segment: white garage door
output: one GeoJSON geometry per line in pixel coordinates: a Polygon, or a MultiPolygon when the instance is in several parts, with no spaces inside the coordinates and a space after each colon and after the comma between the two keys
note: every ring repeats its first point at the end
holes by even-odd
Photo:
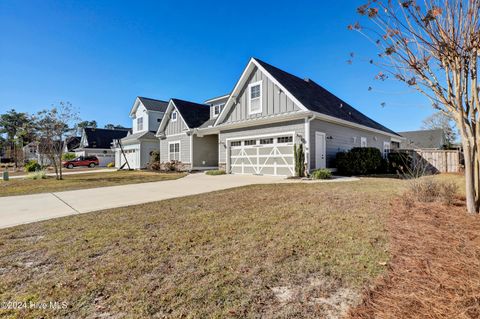
{"type": "Polygon", "coordinates": [[[279,135],[237,139],[231,139],[227,140],[229,147],[229,172],[235,174],[275,175],[288,176],[294,175],[293,133],[279,135]]]}
{"type": "MultiPolygon", "coordinates": [[[[125,152],[125,157],[121,154],[121,160],[122,166],[125,162],[125,158],[128,160],[128,163],[131,169],[138,169],[139,167],[138,163],[137,162],[138,153],[136,149],[124,149],[124,154],[125,152]]],[[[124,169],[128,169],[128,166],[126,165],[122,168],[124,169]]]]}

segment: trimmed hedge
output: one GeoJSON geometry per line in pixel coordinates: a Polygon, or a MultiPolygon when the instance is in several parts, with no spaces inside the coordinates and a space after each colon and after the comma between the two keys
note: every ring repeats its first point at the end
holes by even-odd
{"type": "Polygon", "coordinates": [[[35,172],[41,170],[42,167],[41,166],[36,160],[31,160],[29,161],[24,166],[25,173],[26,172],[35,172]]]}
{"type": "Polygon", "coordinates": [[[372,147],[359,148],[357,147],[345,152],[338,152],[336,158],[336,164],[338,173],[342,175],[360,175],[386,173],[388,165],[387,162],[383,157],[379,149],[372,147]]]}
{"type": "Polygon", "coordinates": [[[332,176],[332,174],[330,170],[326,169],[317,169],[319,170],[314,170],[311,174],[312,179],[330,179],[332,176]]]}

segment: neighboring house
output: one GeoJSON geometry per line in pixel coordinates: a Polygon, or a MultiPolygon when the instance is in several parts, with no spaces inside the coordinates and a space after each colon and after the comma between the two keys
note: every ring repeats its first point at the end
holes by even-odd
{"type": "Polygon", "coordinates": [[[39,161],[38,147],[38,143],[36,142],[31,142],[29,143],[23,147],[23,157],[25,162],[27,162],[33,160],[39,161]]]}
{"type": "Polygon", "coordinates": [[[443,149],[446,145],[446,141],[444,131],[441,129],[434,129],[430,130],[424,130],[410,131],[400,132],[398,133],[406,139],[402,142],[400,146],[401,149],[413,149],[436,150],[443,149]]]}
{"type": "Polygon", "coordinates": [[[125,163],[126,159],[131,169],[141,169],[146,167],[150,159],[150,154],[154,151],[159,151],[159,146],[158,139],[155,135],[158,128],[168,106],[169,102],[142,97],[137,97],[130,112],[130,117],[132,120],[132,133],[123,138],[116,144],[115,151],[115,167],[120,168],[123,164],[125,169],[129,167],[125,163]]]}
{"type": "Polygon", "coordinates": [[[114,140],[122,139],[129,133],[130,129],[128,128],[105,129],[97,128],[84,128],[83,131],[79,147],[74,150],[77,157],[82,156],[96,156],[99,160],[100,166],[106,166],[107,164],[115,161],[115,154],[112,148],[114,140]]]}
{"type": "MultiPolygon", "coordinates": [[[[37,162],[42,165],[50,165],[51,161],[49,157],[49,151],[47,145],[51,144],[45,140],[41,140],[40,142],[36,141],[31,142],[23,147],[23,157],[25,163],[32,160],[38,161],[37,162]]],[[[55,141],[53,144],[56,150],[62,147],[63,142],[55,141]]]]}
{"type": "Polygon", "coordinates": [[[206,101],[207,105],[172,99],[158,130],[157,135],[160,139],[160,161],[179,160],[192,169],[212,167],[217,166],[229,173],[290,176],[294,174],[293,144],[303,144],[306,152],[306,164],[309,170],[320,168],[333,168],[336,153],[355,147],[375,147],[385,154],[394,146],[402,141],[402,137],[393,131],[366,116],[310,79],[303,79],[281,70],[258,59],[252,58],[247,65],[231,94],[206,101]]]}
{"type": "Polygon", "coordinates": [[[64,147],[63,152],[66,153],[74,153],[76,148],[80,147],[81,137],[76,136],[72,136],[66,138],[63,144],[64,147]]]}
{"type": "Polygon", "coordinates": [[[200,128],[205,128],[212,127],[215,120],[212,116],[211,107],[208,105],[195,103],[178,99],[171,99],[168,106],[165,116],[160,125],[158,132],[160,139],[160,162],[179,161],[183,163],[187,169],[205,169],[218,167],[218,135],[214,134],[202,136],[197,133],[200,128]]]}

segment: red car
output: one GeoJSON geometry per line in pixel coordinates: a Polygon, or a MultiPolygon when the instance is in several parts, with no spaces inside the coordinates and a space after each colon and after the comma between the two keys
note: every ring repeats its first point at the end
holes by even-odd
{"type": "Polygon", "coordinates": [[[99,165],[99,161],[97,157],[95,156],[89,156],[83,157],[85,156],[81,156],[79,157],[69,161],[65,161],[63,162],[63,166],[70,169],[79,166],[87,166],[91,168],[92,168],[99,165]]]}

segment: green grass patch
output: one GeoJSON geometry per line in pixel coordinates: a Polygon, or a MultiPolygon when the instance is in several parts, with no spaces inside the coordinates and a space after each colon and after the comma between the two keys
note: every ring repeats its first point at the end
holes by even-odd
{"type": "Polygon", "coordinates": [[[224,175],[226,174],[225,170],[208,170],[210,171],[206,171],[205,174],[210,175],[224,175]]]}

